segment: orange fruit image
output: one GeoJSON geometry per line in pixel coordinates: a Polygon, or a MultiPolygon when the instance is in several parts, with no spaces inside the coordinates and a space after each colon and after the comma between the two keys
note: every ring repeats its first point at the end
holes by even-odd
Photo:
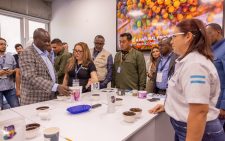
{"type": "Polygon", "coordinates": [[[167,19],[169,15],[168,13],[164,13],[163,16],[164,19],[167,19]]]}
{"type": "Polygon", "coordinates": [[[169,12],[172,13],[176,10],[175,9],[173,6],[169,6],[168,9],[169,12]]]}
{"type": "Polygon", "coordinates": [[[180,4],[179,0],[175,1],[174,1],[173,5],[175,8],[179,8],[180,4]]]}
{"type": "Polygon", "coordinates": [[[177,18],[179,22],[180,21],[184,18],[182,14],[177,14],[177,18]]]}
{"type": "Polygon", "coordinates": [[[168,6],[171,4],[171,0],[165,0],[164,4],[168,6]]]}
{"type": "Polygon", "coordinates": [[[164,0],[157,0],[157,2],[159,5],[163,4],[164,0]]]}

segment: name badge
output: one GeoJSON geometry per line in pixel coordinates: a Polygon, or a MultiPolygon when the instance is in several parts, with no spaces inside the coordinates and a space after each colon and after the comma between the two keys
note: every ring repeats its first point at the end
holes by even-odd
{"type": "Polygon", "coordinates": [[[162,78],[163,74],[162,72],[158,72],[157,75],[156,82],[162,82],[162,78]]]}
{"type": "Polygon", "coordinates": [[[118,67],[117,72],[118,73],[122,72],[121,71],[121,67],[118,67]]]}

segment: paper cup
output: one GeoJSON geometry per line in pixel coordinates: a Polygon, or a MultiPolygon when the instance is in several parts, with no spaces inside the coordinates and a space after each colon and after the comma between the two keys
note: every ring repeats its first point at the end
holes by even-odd
{"type": "Polygon", "coordinates": [[[37,114],[42,120],[49,120],[50,119],[50,115],[49,108],[48,106],[44,106],[36,108],[37,114]]]}
{"type": "Polygon", "coordinates": [[[138,98],[145,99],[147,96],[147,91],[138,91],[138,98]]]}
{"type": "Polygon", "coordinates": [[[138,96],[138,90],[132,90],[132,95],[134,96],[138,96]]]}
{"type": "Polygon", "coordinates": [[[52,127],[50,128],[46,128],[44,131],[44,141],[59,141],[59,128],[57,127],[52,127]]]}
{"type": "Polygon", "coordinates": [[[81,96],[82,90],[82,86],[76,86],[74,87],[70,87],[70,88],[72,91],[71,96],[71,100],[78,101],[79,101],[81,96]]]}

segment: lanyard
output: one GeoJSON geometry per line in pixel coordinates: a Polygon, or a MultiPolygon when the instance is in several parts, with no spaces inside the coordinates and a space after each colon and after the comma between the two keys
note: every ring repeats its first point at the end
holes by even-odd
{"type": "Polygon", "coordinates": [[[124,55],[121,51],[120,60],[120,64],[124,61],[125,61],[128,54],[129,53],[125,54],[124,55]]]}
{"type": "Polygon", "coordinates": [[[77,75],[82,67],[82,66],[81,64],[80,68],[78,64],[75,70],[75,74],[76,76],[75,76],[77,80],[77,76],[77,75]],[[78,69],[78,67],[79,67],[79,68],[78,69]]]}
{"type": "Polygon", "coordinates": [[[171,57],[173,55],[170,55],[167,59],[165,63],[164,63],[160,69],[160,71],[161,73],[167,63],[171,57]]]}
{"type": "Polygon", "coordinates": [[[0,63],[1,69],[3,69],[5,62],[5,56],[6,55],[2,56],[3,61],[1,65],[0,63]]]}

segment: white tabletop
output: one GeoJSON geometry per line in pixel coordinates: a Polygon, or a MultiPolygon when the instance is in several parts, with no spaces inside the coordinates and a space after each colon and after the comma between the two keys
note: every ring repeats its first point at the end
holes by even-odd
{"type": "MultiPolygon", "coordinates": [[[[116,106],[116,110],[115,113],[107,113],[107,104],[106,98],[107,92],[98,92],[94,92],[100,94],[102,100],[96,101],[91,100],[91,93],[84,94],[80,101],[76,102],[72,102],[68,100],[55,100],[38,103],[11,109],[27,118],[26,119],[26,123],[30,123],[35,122],[41,124],[41,131],[39,135],[30,141],[43,141],[43,129],[49,127],[60,127],[60,141],[64,141],[63,137],[66,137],[74,141],[88,141],[92,140],[97,141],[118,141],[125,140],[157,116],[156,115],[147,113],[149,109],[154,107],[158,103],[163,103],[164,98],[157,102],[150,102],[145,99],[140,99],[129,94],[125,96],[119,96],[124,99],[122,106],[116,106]],[[88,112],[80,114],[73,115],[67,112],[66,109],[71,106],[82,104],[91,104],[101,103],[103,105],[95,109],[92,109],[88,112]],[[135,107],[143,109],[141,118],[136,120],[134,123],[126,123],[123,119],[122,113],[130,109],[135,107]],[[42,120],[38,117],[35,109],[40,106],[49,106],[51,110],[50,111],[51,116],[50,120],[42,120]]],[[[11,114],[7,114],[9,119],[11,114]]],[[[0,116],[2,116],[2,112],[0,112],[0,116]]],[[[7,112],[8,110],[3,111],[7,112]]]]}

